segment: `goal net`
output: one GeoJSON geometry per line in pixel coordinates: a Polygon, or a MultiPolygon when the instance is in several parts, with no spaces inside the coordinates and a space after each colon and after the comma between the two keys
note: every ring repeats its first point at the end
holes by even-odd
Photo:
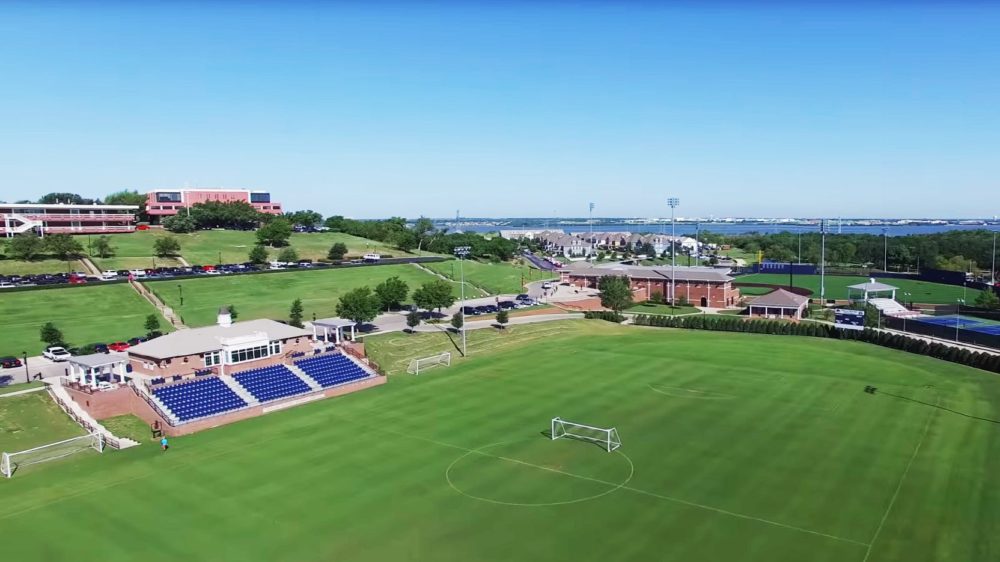
{"type": "Polygon", "coordinates": [[[621,446],[621,441],[616,428],[603,428],[572,422],[556,417],[551,420],[551,439],[554,440],[565,437],[597,443],[610,452],[614,451],[621,446]]]}
{"type": "Polygon", "coordinates": [[[447,352],[434,356],[423,358],[414,359],[410,361],[407,371],[407,373],[416,375],[425,370],[439,365],[450,366],[451,358],[451,353],[447,352]]]}
{"type": "Polygon", "coordinates": [[[18,452],[3,452],[0,458],[0,473],[7,478],[11,478],[18,469],[33,465],[66,457],[73,454],[93,449],[99,452],[103,452],[105,445],[104,437],[99,433],[95,432],[90,434],[53,443],[18,452]]]}

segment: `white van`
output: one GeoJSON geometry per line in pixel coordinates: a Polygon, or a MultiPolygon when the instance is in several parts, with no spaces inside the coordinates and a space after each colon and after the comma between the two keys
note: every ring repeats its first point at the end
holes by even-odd
{"type": "Polygon", "coordinates": [[[137,278],[141,278],[146,276],[146,271],[143,269],[131,269],[133,270],[129,270],[129,272],[133,277],[137,278]]]}
{"type": "Polygon", "coordinates": [[[118,273],[114,270],[107,270],[102,272],[101,278],[104,280],[114,280],[118,278],[118,273]]]}

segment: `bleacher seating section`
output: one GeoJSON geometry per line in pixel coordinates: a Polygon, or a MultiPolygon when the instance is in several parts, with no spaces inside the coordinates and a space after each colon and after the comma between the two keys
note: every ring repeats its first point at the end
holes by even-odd
{"type": "Polygon", "coordinates": [[[310,391],[311,389],[302,379],[297,376],[284,365],[271,366],[249,370],[233,374],[233,378],[256,398],[261,402],[265,402],[310,391]]]}
{"type": "Polygon", "coordinates": [[[154,389],[153,393],[179,420],[184,421],[223,413],[246,407],[247,403],[230,389],[227,385],[216,377],[198,379],[182,384],[154,389]]]}
{"type": "Polygon", "coordinates": [[[888,298],[872,298],[867,301],[880,310],[884,315],[898,317],[908,317],[919,316],[920,312],[911,311],[895,300],[888,298]]]}
{"type": "Polygon", "coordinates": [[[326,388],[366,378],[371,375],[350,359],[341,354],[332,354],[302,359],[295,362],[298,367],[323,387],[326,388]]]}

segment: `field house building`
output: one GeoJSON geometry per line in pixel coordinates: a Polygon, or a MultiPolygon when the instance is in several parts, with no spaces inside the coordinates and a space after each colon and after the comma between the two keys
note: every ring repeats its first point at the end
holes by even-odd
{"type": "Polygon", "coordinates": [[[560,268],[560,282],[567,283],[580,288],[596,288],[601,277],[610,275],[627,277],[636,299],[649,300],[654,293],[660,293],[666,300],[671,301],[671,287],[676,286],[677,300],[683,299],[695,306],[722,308],[738,305],[740,298],[740,290],[732,286],[733,278],[729,276],[729,270],[704,267],[687,267],[677,266],[675,283],[671,282],[671,267],[649,266],[631,266],[617,265],[610,267],[603,267],[584,262],[575,262],[560,268]]]}
{"type": "Polygon", "coordinates": [[[152,217],[160,217],[173,216],[197,203],[218,202],[246,202],[262,213],[277,215],[282,213],[281,204],[272,201],[270,192],[257,190],[204,188],[186,189],[161,189],[148,192],[146,211],[152,217]]]}
{"type": "Polygon", "coordinates": [[[755,298],[748,303],[748,314],[750,317],[801,320],[810,298],[779,288],[769,293],[755,298]]]}
{"type": "Polygon", "coordinates": [[[130,205],[41,204],[18,204],[0,203],[0,236],[9,237],[32,231],[43,237],[49,234],[105,234],[134,232],[138,206],[130,205]]]}

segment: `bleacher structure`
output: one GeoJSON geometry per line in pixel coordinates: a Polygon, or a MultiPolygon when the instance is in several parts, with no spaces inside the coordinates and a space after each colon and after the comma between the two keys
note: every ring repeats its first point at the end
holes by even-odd
{"type": "Polygon", "coordinates": [[[216,377],[206,377],[187,382],[153,389],[152,393],[178,420],[182,422],[229,412],[245,408],[248,404],[222,381],[216,377]]]}
{"type": "Polygon", "coordinates": [[[912,311],[908,309],[900,303],[893,299],[889,298],[869,298],[868,302],[880,310],[882,314],[899,318],[919,316],[922,314],[917,311],[912,311]]]}
{"type": "Polygon", "coordinates": [[[266,402],[308,392],[312,390],[309,385],[296,375],[285,365],[280,364],[240,372],[233,374],[233,379],[242,386],[260,402],[266,402]]]}
{"type": "Polygon", "coordinates": [[[167,386],[154,387],[151,391],[153,402],[164,411],[167,417],[181,423],[240,410],[253,405],[315,392],[373,377],[374,373],[341,352],[306,357],[295,360],[293,366],[279,364],[237,372],[225,381],[216,376],[206,376],[189,381],[167,386]]]}
{"type": "Polygon", "coordinates": [[[348,357],[338,353],[305,358],[295,361],[295,365],[324,388],[328,388],[374,376],[348,357]]]}

